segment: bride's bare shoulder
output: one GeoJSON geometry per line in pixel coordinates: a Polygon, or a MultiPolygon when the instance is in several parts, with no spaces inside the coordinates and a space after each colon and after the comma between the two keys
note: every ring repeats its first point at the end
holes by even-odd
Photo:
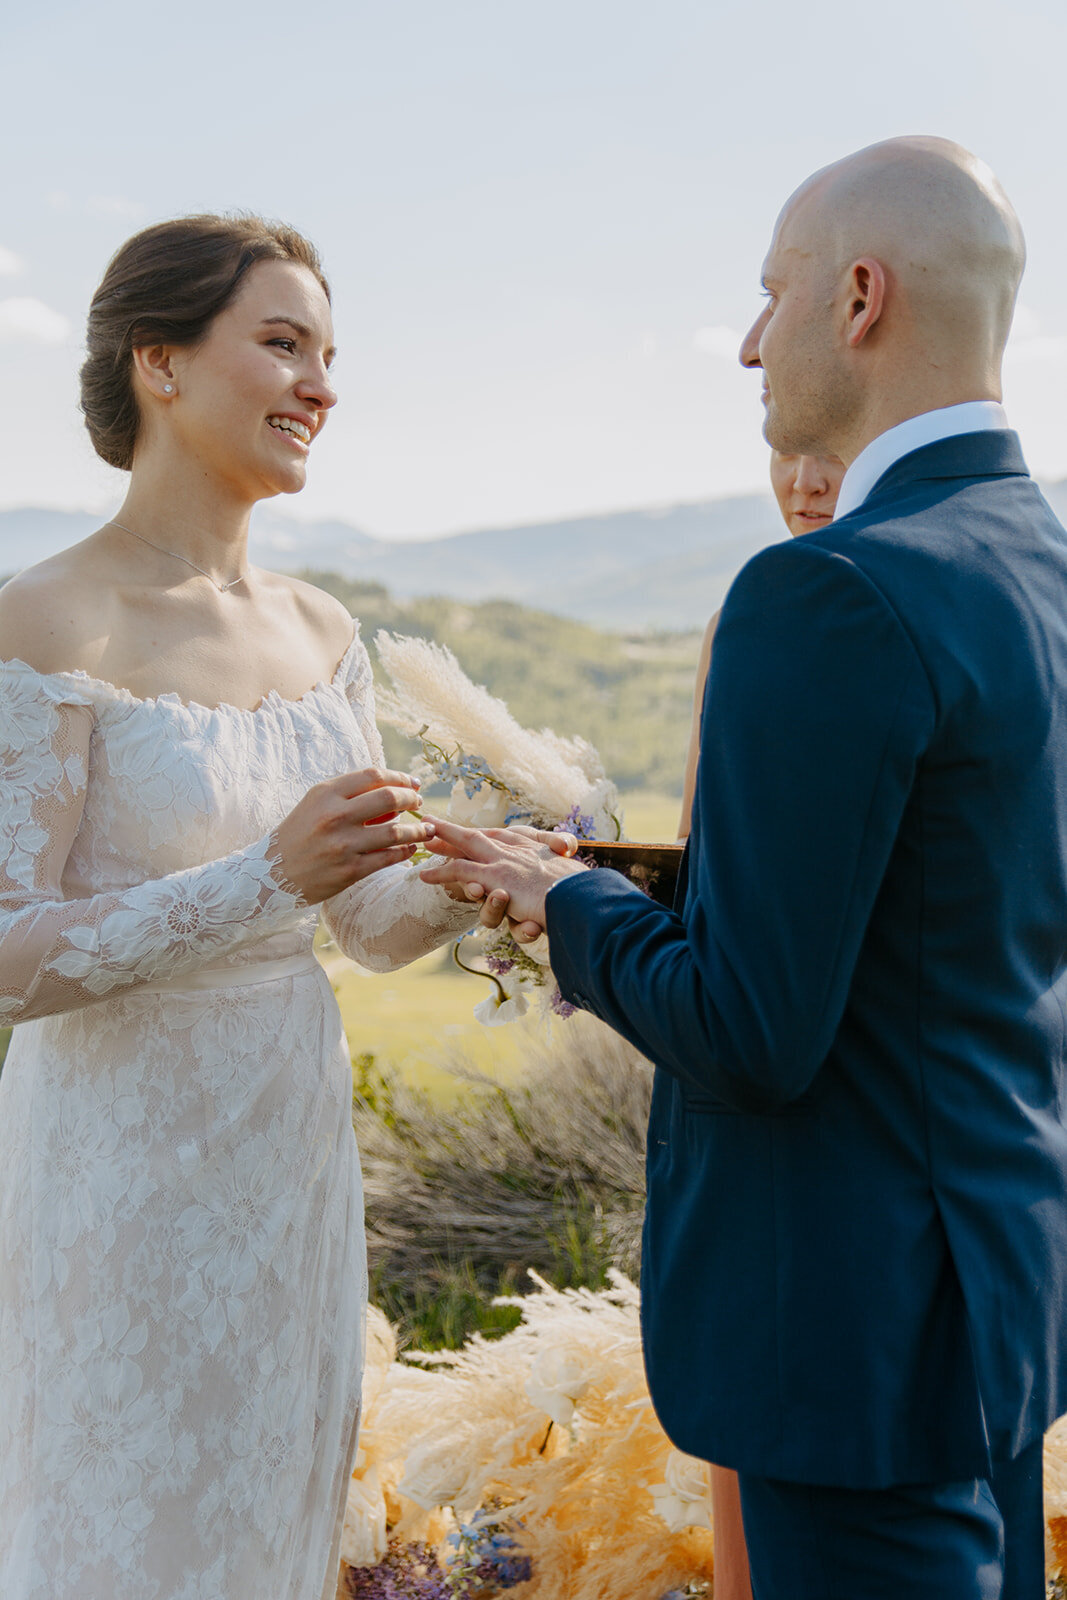
{"type": "Polygon", "coordinates": [[[108,584],[102,583],[89,539],[19,573],[0,588],[0,660],[19,659],[43,674],[81,668],[91,673],[109,634],[111,607],[108,584]]]}
{"type": "Polygon", "coordinates": [[[332,659],[339,660],[347,649],[353,637],[354,624],[352,616],[341,602],[324,590],[295,576],[271,573],[272,580],[285,594],[301,623],[314,637],[326,643],[327,653],[333,652],[332,659]]]}

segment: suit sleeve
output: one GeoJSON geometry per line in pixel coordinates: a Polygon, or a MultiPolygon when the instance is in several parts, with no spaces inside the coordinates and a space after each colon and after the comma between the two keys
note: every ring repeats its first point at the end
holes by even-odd
{"type": "Polygon", "coordinates": [[[912,640],[884,595],[852,562],[803,541],[772,547],[745,566],[729,593],[716,638],[706,693],[685,903],[681,913],[656,905],[608,869],[569,878],[551,890],[546,907],[553,968],[565,998],[597,1014],[692,1091],[736,1110],[775,1110],[803,1094],[825,1059],[840,1023],[857,958],[935,719],[934,695],[912,640]]]}

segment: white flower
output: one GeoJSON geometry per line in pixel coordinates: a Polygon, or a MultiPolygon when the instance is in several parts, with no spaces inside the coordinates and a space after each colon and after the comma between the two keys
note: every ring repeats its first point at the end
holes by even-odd
{"type": "Polygon", "coordinates": [[[271,1549],[289,1534],[302,1484],[306,1483],[311,1440],[309,1424],[313,1413],[307,1403],[298,1372],[276,1371],[264,1392],[257,1393],[229,1434],[234,1459],[226,1476],[226,1500],[235,1513],[251,1510],[253,1522],[271,1549]]]}
{"type": "Polygon", "coordinates": [[[39,754],[51,745],[59,726],[59,714],[57,706],[41,697],[39,681],[33,676],[15,672],[5,674],[0,697],[0,762],[6,763],[9,757],[17,757],[20,753],[39,754]]]}
{"type": "Polygon", "coordinates": [[[387,1512],[376,1466],[372,1466],[362,1477],[352,1477],[349,1487],[340,1548],[341,1557],[349,1567],[369,1567],[381,1561],[387,1551],[387,1512]]]}
{"type": "Polygon", "coordinates": [[[448,811],[449,819],[462,826],[487,829],[504,826],[511,803],[509,794],[484,782],[468,797],[466,780],[460,778],[452,787],[448,811]]]}
{"type": "Polygon", "coordinates": [[[263,1133],[247,1138],[233,1153],[222,1151],[193,1180],[192,1189],[197,1201],[183,1210],[176,1221],[183,1257],[193,1270],[177,1308],[199,1320],[211,1348],[216,1348],[227,1326],[240,1312],[240,1297],[250,1289],[261,1265],[269,1261],[294,1207],[291,1173],[298,1164],[292,1151],[287,1156],[263,1133]]]}
{"type": "Polygon", "coordinates": [[[582,1397],[589,1385],[589,1374],[580,1352],[573,1348],[559,1347],[544,1351],[536,1358],[524,1387],[525,1394],[537,1408],[545,1412],[560,1426],[569,1426],[575,1413],[575,1402],[582,1397]]]}
{"type": "Polygon", "coordinates": [[[147,1481],[166,1466],[173,1450],[169,1421],[162,1397],[150,1388],[145,1392],[140,1368],[124,1351],[142,1349],[146,1338],[143,1328],[130,1329],[128,1311],[122,1306],[101,1326],[98,1347],[41,1385],[48,1428],[40,1432],[45,1454],[41,1465],[54,1482],[66,1485],[66,1498],[96,1523],[95,1533],[101,1541],[119,1524],[129,1532],[144,1530],[152,1515],[143,1497],[147,1481]]]}
{"type": "Polygon", "coordinates": [[[520,993],[513,995],[502,1001],[495,990],[492,994],[473,1008],[473,1015],[484,1026],[501,1026],[520,1018],[527,1013],[529,1003],[525,995],[520,993]]]}
{"type": "Polygon", "coordinates": [[[407,1457],[403,1477],[397,1487],[399,1493],[412,1500],[426,1511],[433,1511],[439,1507],[452,1506],[468,1480],[454,1439],[448,1438],[441,1441],[430,1441],[416,1446],[407,1457]]]}
{"type": "MultiPolygon", "coordinates": [[[[85,1083],[73,1083],[51,1097],[41,1117],[42,1145],[38,1167],[39,1207],[50,1219],[56,1251],[55,1270],[60,1288],[66,1281],[66,1258],[60,1253],[70,1248],[85,1231],[91,1230],[105,1250],[114,1243],[113,1213],[121,1201],[131,1199],[132,1169],[130,1155],[120,1127],[108,1101],[85,1083]]],[[[139,1205],[151,1191],[152,1184],[142,1181],[133,1200],[139,1205]]]]}
{"type": "Polygon", "coordinates": [[[115,795],[146,831],[150,848],[173,841],[175,814],[186,815],[203,809],[202,777],[194,763],[175,761],[173,747],[169,742],[141,737],[109,739],[107,748],[108,774],[115,795]]]}
{"type": "Polygon", "coordinates": [[[650,1491],[654,1501],[656,1512],[672,1532],[680,1532],[689,1527],[711,1527],[710,1476],[707,1463],[672,1449],[668,1456],[664,1471],[665,1483],[650,1486],[650,1491]]]}
{"type": "Polygon", "coordinates": [[[71,926],[65,936],[71,948],[50,963],[50,970],[81,980],[90,992],[99,995],[119,985],[154,976],[162,963],[173,973],[187,956],[206,957],[212,950],[232,944],[234,925],[244,922],[258,903],[268,870],[264,863],[231,861],[148,883],[125,892],[120,907],[105,916],[98,929],[89,925],[71,926]]]}
{"type": "Polygon", "coordinates": [[[44,865],[44,853],[50,842],[50,835],[33,819],[29,798],[24,795],[12,800],[0,828],[0,854],[3,860],[3,872],[10,881],[28,889],[36,887],[37,868],[44,865]]]}

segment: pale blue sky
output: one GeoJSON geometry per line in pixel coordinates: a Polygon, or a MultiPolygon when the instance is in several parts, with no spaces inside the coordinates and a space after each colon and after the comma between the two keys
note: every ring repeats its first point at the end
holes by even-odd
{"type": "Polygon", "coordinates": [[[1067,317],[1060,288],[1067,251],[1062,94],[1067,24],[1058,4],[916,0],[854,13],[836,4],[726,6],[685,0],[406,0],[158,6],[140,0],[44,1],[0,22],[4,85],[5,203],[0,219],[0,424],[6,444],[0,503],[113,508],[123,480],[93,459],[76,411],[76,373],[85,307],[110,251],[141,224],[187,210],[251,208],[294,222],[319,243],[334,287],[341,401],[313,455],[308,489],[277,509],[305,517],[339,516],[384,536],[404,536],[762,488],[765,470],[757,380],[735,367],[730,341],[755,315],[760,264],[780,202],[808,172],[855,147],[898,132],[944,133],[974,148],[996,169],[1022,216],[1031,254],[1005,395],[1035,471],[1067,477],[1067,317]]]}

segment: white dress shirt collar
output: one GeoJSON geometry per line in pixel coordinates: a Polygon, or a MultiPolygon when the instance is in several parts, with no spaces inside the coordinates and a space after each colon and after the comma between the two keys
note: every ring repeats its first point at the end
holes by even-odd
{"type": "Polygon", "coordinates": [[[1006,429],[1008,424],[1004,408],[998,402],[983,400],[957,404],[917,415],[885,431],[866,446],[846,471],[840,487],[834,519],[839,520],[860,506],[885,472],[901,458],[922,446],[964,433],[1006,429]]]}

